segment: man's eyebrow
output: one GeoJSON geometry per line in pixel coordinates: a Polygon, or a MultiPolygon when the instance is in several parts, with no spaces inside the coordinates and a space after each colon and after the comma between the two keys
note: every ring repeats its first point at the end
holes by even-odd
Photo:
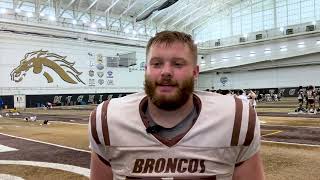
{"type": "Polygon", "coordinates": [[[173,57],[172,60],[177,60],[186,61],[186,59],[184,58],[177,57],[173,57]]]}
{"type": "Polygon", "coordinates": [[[155,60],[161,60],[163,58],[157,57],[152,57],[150,60],[150,61],[155,60]]]}

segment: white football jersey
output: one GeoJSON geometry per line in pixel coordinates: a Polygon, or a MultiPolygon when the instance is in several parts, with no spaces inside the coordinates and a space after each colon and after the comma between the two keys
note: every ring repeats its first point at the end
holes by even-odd
{"type": "Polygon", "coordinates": [[[148,119],[145,113],[148,99],[144,93],[138,93],[104,102],[99,105],[96,110],[91,113],[89,127],[90,145],[93,151],[103,158],[112,168],[114,179],[191,179],[200,179],[231,180],[232,178],[235,166],[247,160],[259,151],[260,145],[260,126],[254,109],[246,102],[233,96],[225,96],[207,92],[194,92],[194,103],[199,115],[192,126],[187,132],[172,139],[166,139],[161,137],[155,133],[147,133],[145,128],[148,128],[148,119]]]}

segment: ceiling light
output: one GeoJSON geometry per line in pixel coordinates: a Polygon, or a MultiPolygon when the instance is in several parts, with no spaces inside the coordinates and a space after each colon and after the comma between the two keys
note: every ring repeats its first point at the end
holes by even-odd
{"type": "Polygon", "coordinates": [[[317,40],[316,43],[316,45],[320,45],[320,40],[317,40]]]}
{"type": "Polygon", "coordinates": [[[49,16],[49,20],[51,21],[55,21],[56,20],[55,16],[51,16],[53,15],[49,16]]]}
{"type": "Polygon", "coordinates": [[[296,43],[298,44],[298,48],[302,48],[305,47],[305,43],[303,42],[298,42],[300,43],[296,43]]]}
{"type": "Polygon", "coordinates": [[[99,23],[101,27],[106,27],[106,24],[104,23],[99,23]]]}
{"type": "Polygon", "coordinates": [[[132,33],[134,35],[136,35],[137,34],[136,30],[133,30],[132,33]]]}
{"type": "Polygon", "coordinates": [[[205,64],[205,60],[202,60],[201,63],[204,64],[205,64]]]}
{"type": "Polygon", "coordinates": [[[33,17],[33,14],[30,12],[29,12],[25,15],[29,18],[33,17]]]}
{"type": "Polygon", "coordinates": [[[244,36],[243,37],[247,38],[248,36],[248,34],[246,33],[242,35],[244,36]]]}
{"type": "Polygon", "coordinates": [[[316,21],[312,21],[312,25],[316,25],[316,21]]]}
{"type": "Polygon", "coordinates": [[[264,51],[265,54],[270,54],[271,53],[271,49],[270,48],[266,48],[264,51]]]}
{"type": "Polygon", "coordinates": [[[72,20],[72,24],[75,25],[77,24],[77,21],[76,20],[72,20]]]}
{"type": "Polygon", "coordinates": [[[124,31],[125,33],[129,33],[129,29],[125,29],[124,31]]]}
{"type": "Polygon", "coordinates": [[[240,54],[237,54],[235,55],[236,59],[239,59],[237,60],[241,59],[242,56],[240,54]]]}
{"type": "Polygon", "coordinates": [[[42,12],[41,11],[39,15],[42,17],[46,15],[42,12]]]}
{"type": "Polygon", "coordinates": [[[280,27],[280,31],[283,32],[284,32],[284,27],[280,27]]]}
{"type": "Polygon", "coordinates": [[[20,13],[21,11],[21,9],[20,8],[16,8],[15,11],[16,13],[20,13]]]}
{"type": "Polygon", "coordinates": [[[143,34],[144,33],[144,29],[142,27],[139,31],[140,34],[143,34]]]}
{"type": "Polygon", "coordinates": [[[98,28],[96,27],[98,26],[94,23],[91,23],[90,27],[94,29],[98,28]]]}
{"type": "Polygon", "coordinates": [[[266,54],[270,54],[272,52],[270,51],[265,51],[264,53],[266,54]]]}
{"type": "Polygon", "coordinates": [[[205,66],[205,64],[200,64],[200,66],[205,66]]]}
{"type": "Polygon", "coordinates": [[[288,51],[287,46],[281,46],[280,49],[281,52],[287,51],[287,49],[288,51]]]}
{"type": "Polygon", "coordinates": [[[227,57],[222,57],[223,62],[224,61],[228,61],[230,59],[227,57]]]}
{"type": "Polygon", "coordinates": [[[256,53],[252,51],[253,52],[250,52],[249,56],[252,57],[253,57],[257,54],[256,53]]]}
{"type": "Polygon", "coordinates": [[[1,7],[0,12],[1,14],[5,14],[7,11],[6,9],[2,8],[1,7]]]}
{"type": "Polygon", "coordinates": [[[83,24],[86,24],[87,22],[88,21],[84,19],[82,20],[83,24]]]}

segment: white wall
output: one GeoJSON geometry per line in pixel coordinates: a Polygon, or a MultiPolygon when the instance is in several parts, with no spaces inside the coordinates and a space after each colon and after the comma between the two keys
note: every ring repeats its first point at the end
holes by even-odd
{"type": "Polygon", "coordinates": [[[303,36],[299,36],[287,38],[278,39],[270,41],[252,43],[234,46],[222,48],[212,49],[206,53],[210,53],[205,56],[203,62],[200,67],[200,71],[203,72],[224,68],[233,67],[239,66],[247,64],[270,60],[279,60],[290,57],[300,56],[306,54],[310,54],[320,52],[320,34],[314,34],[307,37],[303,36]]]}
{"type": "Polygon", "coordinates": [[[0,95],[6,95],[23,94],[28,95],[33,94],[63,94],[86,93],[98,93],[121,92],[134,92],[141,91],[143,87],[144,71],[140,68],[140,64],[145,61],[145,49],[143,48],[124,46],[112,45],[97,43],[91,43],[81,40],[71,40],[25,35],[21,35],[10,33],[0,33],[0,95]],[[33,73],[33,68],[26,72],[25,76],[21,82],[16,82],[12,81],[10,75],[11,71],[19,65],[25,54],[29,52],[41,50],[41,49],[64,56],[67,56],[66,60],[70,62],[75,62],[74,68],[81,72],[80,78],[85,84],[80,83],[76,84],[71,84],[64,81],[51,69],[45,67],[40,74],[33,73]],[[103,56],[114,56],[118,53],[122,54],[136,52],[137,59],[137,63],[129,72],[129,68],[106,68],[106,62],[103,62],[105,67],[103,70],[98,70],[94,64],[97,64],[97,55],[100,54],[103,56]],[[43,72],[48,72],[52,77],[54,81],[49,84],[43,74],[43,72]],[[95,74],[99,71],[103,72],[104,76],[100,78],[95,74]],[[94,77],[89,77],[89,70],[94,70],[94,77]],[[94,79],[95,85],[89,85],[89,79],[94,79]],[[98,79],[103,79],[104,83],[101,85],[98,83],[98,79]],[[107,72],[112,70],[112,76],[107,77],[107,72]],[[106,83],[112,79],[113,83],[106,83]]]}
{"type": "MultiPolygon", "coordinates": [[[[246,71],[237,71],[225,73],[219,73],[215,72],[200,74],[199,81],[199,88],[202,89],[211,88],[213,85],[215,89],[246,89],[253,88],[251,89],[260,88],[272,88],[289,87],[293,87],[313,85],[320,86],[319,76],[320,77],[320,64],[315,64],[313,65],[308,65],[278,68],[262,69],[246,71]],[[228,81],[224,84],[219,80],[223,77],[227,77],[228,81]]],[[[313,58],[318,58],[320,61],[320,54],[318,54],[313,56],[313,58]]]]}
{"type": "Polygon", "coordinates": [[[199,89],[205,89],[213,87],[216,89],[261,88],[295,87],[300,85],[304,86],[311,85],[320,85],[319,77],[320,73],[320,38],[319,34],[314,34],[309,36],[299,36],[263,42],[254,43],[243,45],[234,46],[226,48],[212,49],[210,53],[204,57],[203,63],[199,62],[200,66],[200,75],[198,85],[199,89]],[[254,52],[256,54],[250,56],[250,52],[254,52]],[[228,80],[221,82],[221,78],[228,80]]]}

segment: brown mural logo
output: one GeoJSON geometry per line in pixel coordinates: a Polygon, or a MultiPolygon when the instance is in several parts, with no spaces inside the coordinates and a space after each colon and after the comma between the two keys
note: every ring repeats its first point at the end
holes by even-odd
{"type": "Polygon", "coordinates": [[[74,67],[75,62],[68,62],[66,59],[67,56],[61,56],[57,54],[53,53],[49,53],[49,51],[38,50],[40,51],[35,51],[27,53],[21,61],[18,67],[14,68],[10,75],[11,75],[11,80],[17,82],[21,82],[26,75],[29,70],[33,68],[33,73],[38,74],[42,73],[46,78],[48,83],[53,83],[53,78],[49,73],[45,71],[44,67],[50,68],[60,76],[60,78],[66,82],[73,84],[77,84],[79,83],[86,84],[78,77],[83,73],[78,71],[74,67]]]}

